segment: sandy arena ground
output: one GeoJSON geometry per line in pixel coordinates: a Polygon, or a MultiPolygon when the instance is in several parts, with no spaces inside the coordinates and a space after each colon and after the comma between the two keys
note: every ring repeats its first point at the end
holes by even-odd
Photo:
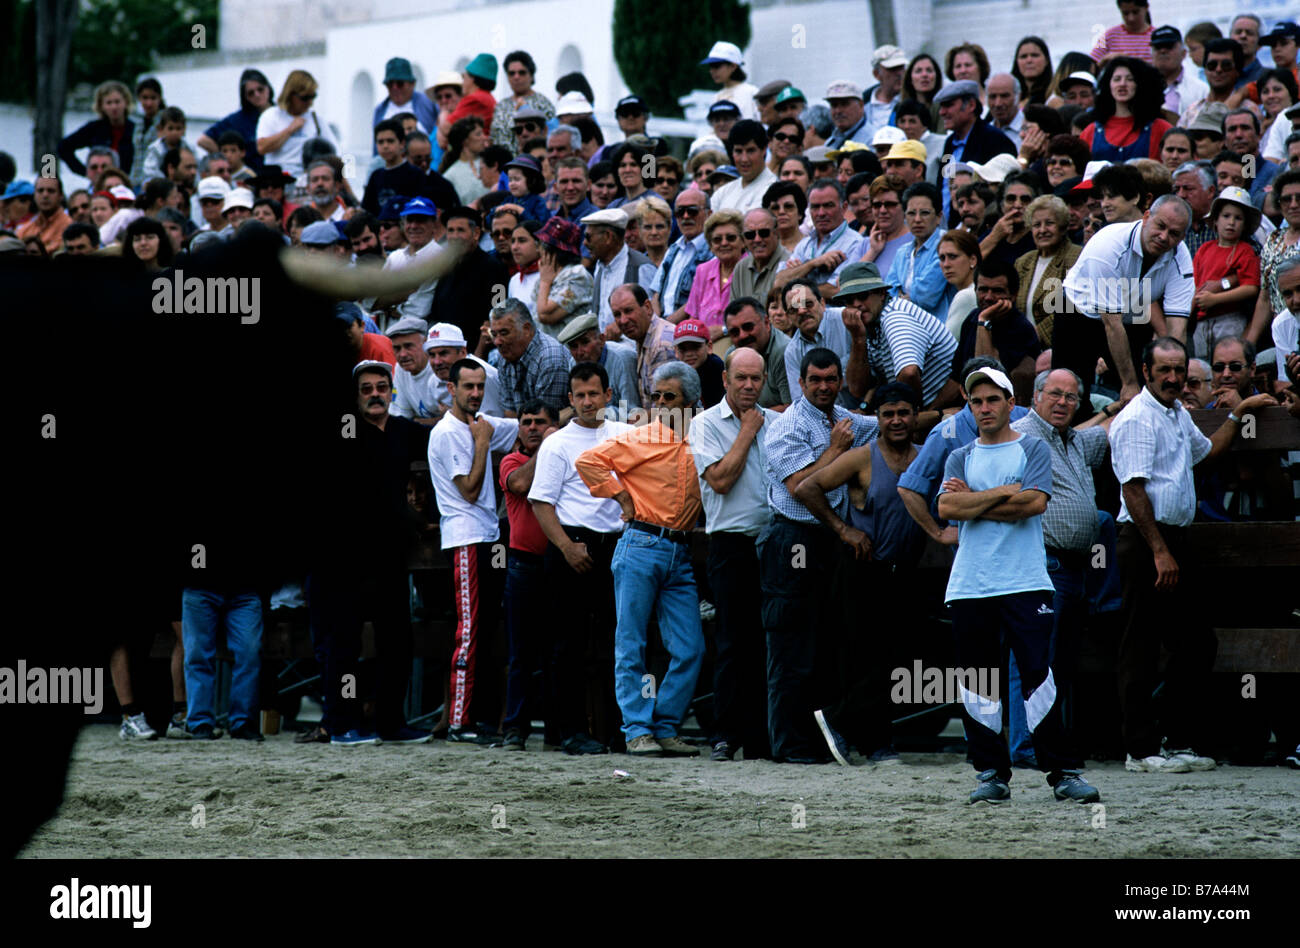
{"type": "Polygon", "coordinates": [[[85,727],[74,753],[64,805],[22,853],[27,857],[489,857],[1012,857],[1293,857],[1300,848],[1300,772],[1279,768],[1234,768],[1180,775],[1129,774],[1117,762],[1093,766],[1088,777],[1102,792],[1104,810],[1056,801],[1039,775],[1016,770],[1009,804],[971,807],[964,801],[974,782],[972,768],[956,754],[904,754],[901,765],[838,767],[613,756],[576,758],[543,751],[536,735],[525,753],[448,744],[348,748],[295,744],[286,732],[263,743],[169,741],[124,745],[111,725],[85,727]]]}

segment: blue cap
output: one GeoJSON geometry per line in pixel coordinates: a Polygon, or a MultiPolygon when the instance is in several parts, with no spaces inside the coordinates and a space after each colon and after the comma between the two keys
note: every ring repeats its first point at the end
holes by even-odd
{"type": "Polygon", "coordinates": [[[301,233],[300,242],[305,245],[318,246],[330,246],[340,241],[339,233],[332,222],[324,221],[317,221],[306,226],[301,233]]]}
{"type": "Polygon", "coordinates": [[[709,108],[706,117],[710,119],[720,116],[727,115],[739,117],[741,113],[739,108],[735,103],[725,100],[714,102],[709,108]]]}
{"type": "Polygon", "coordinates": [[[415,215],[437,217],[437,209],[433,202],[426,198],[422,197],[417,197],[408,201],[401,209],[400,216],[405,217],[415,215]]]}
{"type": "Polygon", "coordinates": [[[32,183],[22,180],[15,180],[10,182],[0,200],[7,200],[16,197],[34,195],[34,187],[32,183]]]}
{"type": "Polygon", "coordinates": [[[335,304],[335,315],[349,325],[359,321],[364,323],[365,319],[364,313],[357,303],[349,301],[344,301],[335,304]]]}
{"type": "Polygon", "coordinates": [[[400,218],[402,209],[411,199],[405,196],[395,196],[387,200],[381,205],[377,219],[381,221],[395,221],[400,218]]]}

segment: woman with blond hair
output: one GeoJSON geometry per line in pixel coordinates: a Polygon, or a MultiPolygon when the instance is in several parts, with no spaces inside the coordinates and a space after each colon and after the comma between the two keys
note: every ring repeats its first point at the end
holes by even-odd
{"type": "Polygon", "coordinates": [[[667,202],[659,195],[646,195],[636,206],[632,215],[638,222],[644,252],[657,269],[661,265],[665,257],[670,243],[673,217],[667,202]]]}
{"type": "Polygon", "coordinates": [[[1042,195],[1032,200],[1025,209],[1025,222],[1036,248],[1019,257],[1014,264],[1020,283],[1015,307],[1035,324],[1042,347],[1049,349],[1052,345],[1055,312],[1060,310],[1064,298],[1061,289],[1065,276],[1078,259],[1082,248],[1068,240],[1069,211],[1064,201],[1053,195],[1042,195]]]}
{"type": "Polygon", "coordinates": [[[319,117],[313,108],[319,86],[313,76],[304,70],[294,70],[289,74],[274,107],[268,108],[259,115],[256,130],[256,147],[264,162],[279,166],[284,172],[297,178],[304,174],[303,145],[311,139],[319,138],[329,142],[337,153],[339,144],[328,124],[319,117]]]}
{"type": "Polygon", "coordinates": [[[689,296],[684,308],[688,317],[702,321],[710,328],[711,342],[715,342],[725,334],[724,309],[730,301],[730,287],[735,268],[745,251],[742,236],[742,214],[733,208],[713,212],[705,222],[704,233],[707,245],[714,256],[697,267],[689,296]]]}
{"type": "Polygon", "coordinates": [[[130,169],[134,159],[133,133],[135,126],[128,116],[133,100],[128,87],[115,79],[100,84],[96,89],[94,99],[94,110],[100,117],[87,123],[61,140],[57,147],[58,156],[70,170],[84,177],[87,168],[75,155],[79,148],[103,145],[112,148],[118,155],[117,166],[130,169]]]}

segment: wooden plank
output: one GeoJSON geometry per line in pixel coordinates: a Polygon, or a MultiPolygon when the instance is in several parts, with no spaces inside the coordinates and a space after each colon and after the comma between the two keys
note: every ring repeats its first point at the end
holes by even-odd
{"type": "Polygon", "coordinates": [[[1300,566],[1300,522],[1278,522],[1232,523],[1194,523],[1188,527],[1188,542],[1199,566],[1237,568],[1300,566]]]}
{"type": "Polygon", "coordinates": [[[1237,673],[1300,673],[1300,629],[1254,629],[1216,628],[1215,632],[1219,642],[1214,671],[1237,673]]]}
{"type": "MultiPolygon", "coordinates": [[[[1284,407],[1266,407],[1255,413],[1255,430],[1253,438],[1243,438],[1240,430],[1230,449],[1234,451],[1275,450],[1300,450],[1300,419],[1293,418],[1284,407]]],[[[1193,421],[1208,438],[1224,424],[1229,413],[1227,409],[1191,410],[1190,414],[1193,421]]]]}

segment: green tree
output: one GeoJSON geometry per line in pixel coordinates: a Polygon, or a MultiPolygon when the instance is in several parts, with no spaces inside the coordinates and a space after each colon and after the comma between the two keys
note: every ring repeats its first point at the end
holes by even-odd
{"type": "Polygon", "coordinates": [[[614,54],[624,80],[633,92],[643,97],[654,114],[678,117],[683,113],[677,99],[695,89],[713,88],[707,68],[697,65],[715,41],[722,40],[734,43],[743,50],[751,38],[750,7],[738,0],[714,0],[702,4],[695,0],[661,0],[652,4],[641,0],[615,0],[613,23],[614,54]]]}
{"type": "Polygon", "coordinates": [[[87,0],[82,8],[73,42],[70,82],[96,84],[113,77],[132,85],[137,76],[154,68],[159,55],[189,53],[197,48],[216,49],[218,40],[219,0],[87,0]],[[197,34],[202,36],[204,46],[195,46],[197,34]],[[195,25],[203,27],[201,33],[194,30],[195,25]]]}

